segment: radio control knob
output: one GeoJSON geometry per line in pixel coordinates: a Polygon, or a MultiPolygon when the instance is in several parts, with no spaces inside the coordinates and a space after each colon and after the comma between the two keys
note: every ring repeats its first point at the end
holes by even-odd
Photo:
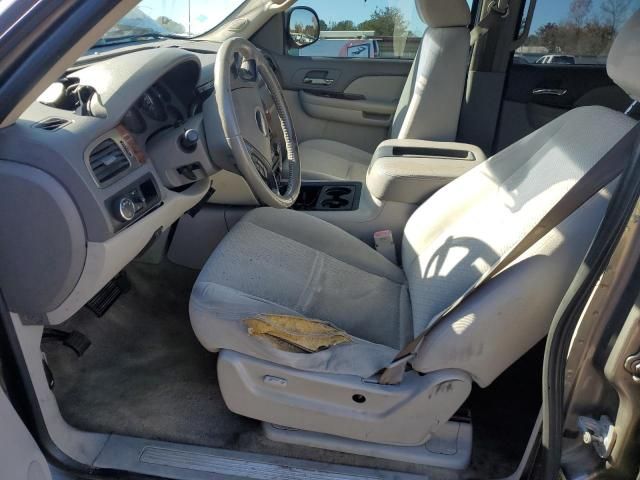
{"type": "Polygon", "coordinates": [[[121,220],[126,221],[130,221],[135,217],[136,211],[136,206],[134,202],[131,198],[127,197],[122,197],[118,203],[118,214],[121,220]]]}

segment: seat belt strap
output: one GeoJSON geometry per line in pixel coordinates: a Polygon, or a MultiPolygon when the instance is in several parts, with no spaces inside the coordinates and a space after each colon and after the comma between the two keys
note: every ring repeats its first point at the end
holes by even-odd
{"type": "Polygon", "coordinates": [[[390,385],[399,384],[403,378],[406,367],[415,356],[427,334],[441,321],[484,283],[498,274],[549,232],[556,227],[619,175],[627,164],[629,151],[632,147],[640,131],[640,123],[637,123],[612,149],[593,165],[542,218],[537,224],[516,243],[474,283],[460,296],[446,308],[432,317],[423,331],[404,347],[400,351],[389,365],[383,370],[379,380],[379,384],[390,385]]]}
{"type": "Polygon", "coordinates": [[[478,22],[471,31],[470,36],[470,45],[474,46],[480,38],[493,28],[503,19],[509,15],[509,4],[508,0],[503,0],[497,1],[493,0],[490,4],[484,16],[478,22]]]}

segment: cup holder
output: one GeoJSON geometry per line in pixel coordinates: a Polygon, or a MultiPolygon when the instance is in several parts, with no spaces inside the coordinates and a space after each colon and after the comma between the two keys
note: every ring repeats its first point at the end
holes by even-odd
{"type": "Polygon", "coordinates": [[[326,189],[325,193],[329,196],[339,197],[342,196],[350,194],[352,191],[352,189],[347,187],[335,186],[337,187],[331,187],[327,189],[326,189]]]}
{"type": "Polygon", "coordinates": [[[294,208],[301,210],[347,211],[358,209],[361,190],[361,184],[358,182],[337,182],[333,183],[309,182],[302,185],[300,194],[294,208]]]}
{"type": "Polygon", "coordinates": [[[352,208],[354,188],[353,187],[347,186],[333,186],[327,186],[323,188],[322,194],[320,202],[320,206],[325,209],[336,210],[344,210],[352,208]]]}
{"type": "Polygon", "coordinates": [[[326,199],[321,202],[322,207],[333,209],[337,209],[346,207],[350,204],[349,200],[337,197],[337,198],[330,199],[326,199]]]}

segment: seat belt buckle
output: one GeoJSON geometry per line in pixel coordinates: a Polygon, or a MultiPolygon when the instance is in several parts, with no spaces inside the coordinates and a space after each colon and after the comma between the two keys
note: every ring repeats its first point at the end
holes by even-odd
{"type": "Polygon", "coordinates": [[[373,236],[375,249],[394,264],[398,263],[396,251],[396,247],[394,242],[393,235],[392,231],[387,229],[374,232],[373,236]]]}

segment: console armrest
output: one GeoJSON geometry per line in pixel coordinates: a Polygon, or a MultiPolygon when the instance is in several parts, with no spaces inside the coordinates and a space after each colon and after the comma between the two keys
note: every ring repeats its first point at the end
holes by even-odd
{"type": "Polygon", "coordinates": [[[479,147],[473,145],[453,142],[440,142],[405,139],[394,139],[381,142],[374,153],[367,175],[366,183],[369,190],[377,199],[407,203],[419,203],[443,186],[485,160],[485,155],[479,147]]]}

